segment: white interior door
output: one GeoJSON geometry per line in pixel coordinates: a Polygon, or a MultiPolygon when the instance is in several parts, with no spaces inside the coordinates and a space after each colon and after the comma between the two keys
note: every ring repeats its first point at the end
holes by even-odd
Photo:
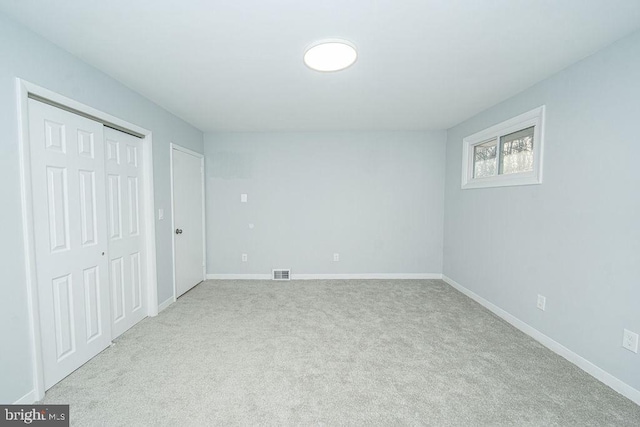
{"type": "Polygon", "coordinates": [[[140,139],[125,133],[106,127],[104,131],[106,166],[107,215],[109,246],[109,268],[111,303],[112,338],[115,338],[146,317],[146,269],[144,245],[144,228],[141,223],[142,218],[141,205],[143,199],[142,172],[142,143],[140,139]]]}
{"type": "Polygon", "coordinates": [[[45,390],[49,388],[108,346],[111,340],[110,309],[108,282],[106,207],[105,202],[105,174],[102,124],[30,99],[29,104],[29,127],[35,249],[45,390]]]}
{"type": "Polygon", "coordinates": [[[172,152],[172,175],[174,239],[175,279],[176,289],[176,297],[182,295],[204,279],[204,207],[203,156],[173,147],[172,152]]]}

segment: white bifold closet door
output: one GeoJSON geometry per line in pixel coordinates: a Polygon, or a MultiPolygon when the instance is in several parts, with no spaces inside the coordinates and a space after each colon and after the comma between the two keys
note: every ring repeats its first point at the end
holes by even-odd
{"type": "Polygon", "coordinates": [[[100,123],[29,98],[29,128],[35,259],[45,389],[49,388],[107,347],[111,341],[146,316],[144,246],[142,206],[141,141],[133,136],[105,127],[100,123]]]}
{"type": "Polygon", "coordinates": [[[112,336],[115,338],[147,316],[146,287],[144,241],[141,206],[142,184],[142,165],[141,140],[128,134],[106,127],[104,130],[105,140],[108,236],[109,242],[109,268],[111,300],[112,336]]]}
{"type": "Polygon", "coordinates": [[[111,341],[111,321],[109,309],[107,214],[105,191],[105,171],[102,124],[30,99],[29,104],[29,115],[31,178],[33,202],[33,221],[43,364],[45,389],[49,388],[108,346],[111,341]]]}

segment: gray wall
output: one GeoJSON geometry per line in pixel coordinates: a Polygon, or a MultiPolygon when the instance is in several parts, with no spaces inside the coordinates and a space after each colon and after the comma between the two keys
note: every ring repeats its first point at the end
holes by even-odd
{"type": "Polygon", "coordinates": [[[445,209],[444,274],[520,319],[635,388],[640,390],[640,356],[621,348],[623,327],[640,333],[640,168],[638,164],[640,157],[640,32],[625,39],[448,131],[445,209]],[[485,189],[461,190],[461,146],[464,137],[543,104],[547,105],[544,163],[544,181],[542,185],[485,189]],[[536,310],[537,293],[547,296],[547,312],[536,310]]]}
{"type": "Polygon", "coordinates": [[[207,179],[207,211],[208,273],[270,274],[272,268],[291,268],[293,274],[368,273],[440,273],[442,266],[442,234],[445,144],[446,134],[442,132],[329,132],[307,133],[239,133],[205,134],[205,147],[207,179]],[[248,203],[240,203],[240,193],[248,193],[248,203]],[[333,262],[333,252],[340,253],[340,262],[333,262]],[[248,263],[241,262],[241,253],[248,253],[248,263]],[[248,223],[254,223],[255,229],[249,229],[248,223]]]}
{"type": "Polygon", "coordinates": [[[159,289],[158,300],[163,301],[172,296],[171,237],[169,158],[169,142],[176,142],[200,152],[204,151],[202,133],[99,71],[91,67],[11,20],[0,14],[0,153],[0,167],[4,184],[0,188],[0,198],[4,207],[0,210],[0,223],[3,227],[0,249],[2,284],[0,288],[0,336],[2,340],[0,354],[0,402],[14,402],[32,389],[31,362],[24,260],[20,195],[17,104],[15,78],[19,77],[153,131],[155,203],[157,208],[165,208],[165,220],[157,222],[157,254],[159,289]]]}

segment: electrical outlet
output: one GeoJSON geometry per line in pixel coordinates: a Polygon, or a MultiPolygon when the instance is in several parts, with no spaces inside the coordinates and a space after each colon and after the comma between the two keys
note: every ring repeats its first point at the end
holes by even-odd
{"type": "Polygon", "coordinates": [[[340,258],[339,253],[334,253],[333,256],[333,261],[335,262],[339,262],[340,260],[340,258]]]}
{"type": "Polygon", "coordinates": [[[626,349],[631,351],[638,354],[638,349],[639,335],[631,331],[624,329],[622,346],[626,349]]]}
{"type": "Polygon", "coordinates": [[[545,311],[546,307],[546,297],[543,296],[538,294],[537,299],[537,308],[543,311],[545,311]]]}
{"type": "Polygon", "coordinates": [[[247,262],[248,260],[248,255],[246,254],[242,254],[242,262],[247,262]]]}
{"type": "Polygon", "coordinates": [[[240,201],[243,203],[247,203],[248,199],[248,195],[246,194],[241,194],[240,197],[240,201]]]}

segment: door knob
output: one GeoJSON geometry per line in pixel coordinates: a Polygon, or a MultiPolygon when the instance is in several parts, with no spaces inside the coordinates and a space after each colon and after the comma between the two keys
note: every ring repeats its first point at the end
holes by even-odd
{"type": "Polygon", "coordinates": [[[183,230],[181,229],[176,229],[175,233],[178,234],[182,234],[183,232],[183,230]]]}

